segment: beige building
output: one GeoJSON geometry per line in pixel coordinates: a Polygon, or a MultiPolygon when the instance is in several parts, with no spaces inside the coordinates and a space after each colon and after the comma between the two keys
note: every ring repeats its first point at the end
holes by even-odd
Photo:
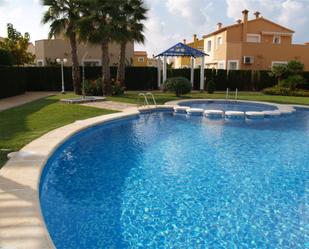
{"type": "MultiPolygon", "coordinates": [[[[173,67],[176,68],[190,68],[191,66],[191,58],[189,57],[175,57],[173,67]]],[[[193,41],[188,43],[187,42],[184,38],[183,42],[185,45],[186,43],[186,45],[199,50],[203,52],[204,50],[204,41],[203,39],[199,39],[195,33],[193,36],[193,41]]],[[[201,65],[201,60],[200,58],[196,58],[195,61],[195,67],[200,67],[201,65]]]]}
{"type": "Polygon", "coordinates": [[[162,64],[161,60],[160,62],[153,56],[152,58],[148,58],[148,55],[146,51],[134,51],[133,60],[133,66],[136,67],[158,67],[158,63],[160,63],[160,67],[162,68],[162,64]]]}
{"type": "MultiPolygon", "coordinates": [[[[69,41],[60,37],[58,37],[54,39],[49,39],[39,40],[35,42],[35,46],[36,64],[39,66],[45,66],[51,63],[55,63],[56,59],[59,58],[61,59],[66,58],[67,60],[66,66],[72,66],[71,55],[71,49],[69,41]]],[[[94,45],[89,43],[87,44],[78,44],[77,50],[78,52],[78,58],[80,65],[93,66],[99,66],[102,64],[101,59],[101,49],[99,45],[94,45]]],[[[110,65],[115,67],[118,63],[120,50],[120,45],[113,43],[109,43],[110,61],[110,65]]],[[[134,43],[128,43],[126,51],[126,64],[131,65],[133,60],[134,43]]]]}
{"type": "MultiPolygon", "coordinates": [[[[203,51],[210,56],[205,56],[205,68],[209,68],[235,70],[239,69],[260,70],[270,70],[274,64],[285,64],[291,60],[298,60],[305,64],[305,70],[309,72],[309,43],[301,44],[293,44],[293,37],[294,31],[279,24],[273,22],[261,16],[259,12],[254,12],[254,18],[249,21],[249,11],[245,9],[242,13],[242,19],[231,25],[225,26],[221,23],[217,24],[216,31],[203,36],[203,51]]],[[[190,61],[183,59],[176,59],[175,67],[190,67],[190,61]]],[[[186,45],[198,48],[192,44],[196,43],[194,38],[193,42],[186,45]]],[[[199,67],[198,61],[194,67],[199,67]]]]}
{"type": "Polygon", "coordinates": [[[305,69],[309,71],[309,43],[301,44],[293,44],[292,42],[294,31],[271,21],[260,16],[259,12],[254,13],[255,19],[249,20],[248,16],[249,10],[244,10],[242,20],[238,20],[236,24],[224,27],[221,23],[218,23],[217,30],[207,35],[203,36],[204,40],[204,52],[208,54],[205,59],[205,66],[209,68],[226,69],[231,70],[236,69],[269,70],[276,64],[285,64],[291,60],[298,60],[305,64],[305,69]]]}

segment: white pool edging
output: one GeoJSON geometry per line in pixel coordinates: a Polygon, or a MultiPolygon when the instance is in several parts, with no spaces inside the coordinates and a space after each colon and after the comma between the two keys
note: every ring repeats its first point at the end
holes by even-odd
{"type": "Polygon", "coordinates": [[[105,115],[78,121],[59,128],[49,132],[28,144],[16,153],[12,153],[9,160],[0,171],[0,210],[2,210],[0,214],[1,227],[0,228],[0,248],[7,249],[51,249],[55,248],[46,228],[41,211],[39,199],[39,186],[42,171],[48,159],[61,144],[76,133],[92,126],[110,121],[138,116],[141,113],[135,108],[131,108],[123,112],[105,115]]]}
{"type": "MultiPolygon", "coordinates": [[[[172,101],[165,103],[168,105],[175,105],[174,109],[176,113],[186,113],[186,110],[189,115],[193,115],[187,110],[194,109],[201,109],[199,108],[191,108],[188,106],[179,106],[180,103],[199,102],[220,102],[224,101],[232,104],[237,102],[242,103],[261,104],[273,106],[277,108],[277,110],[264,111],[259,113],[253,111],[249,111],[240,113],[239,111],[225,110],[224,115],[222,115],[222,118],[225,117],[228,119],[239,119],[243,118],[254,119],[271,118],[290,115],[296,111],[293,105],[286,105],[267,102],[250,101],[242,100],[236,100],[214,99],[191,99],[189,100],[182,100],[172,101]]],[[[204,110],[204,115],[207,117],[215,117],[216,115],[214,113],[220,110],[204,110]]],[[[217,117],[221,117],[218,113],[217,117]]]]}
{"type": "MultiPolygon", "coordinates": [[[[46,228],[41,211],[39,199],[39,186],[42,171],[48,159],[61,144],[78,132],[95,125],[115,120],[133,117],[143,113],[144,108],[131,108],[123,111],[123,112],[105,115],[78,121],[64,126],[51,131],[29,143],[18,152],[11,155],[12,156],[0,171],[0,219],[1,223],[0,230],[0,248],[7,249],[51,249],[55,248],[46,228]]],[[[177,105],[170,102],[166,105],[161,105],[156,108],[153,106],[145,108],[149,111],[160,110],[172,111],[177,105]]],[[[288,105],[292,107],[295,106],[303,108],[309,108],[308,106],[296,105],[288,105]]],[[[264,102],[242,101],[252,103],[266,103],[264,102]]],[[[286,108],[287,112],[292,108],[286,108]]],[[[273,103],[268,103],[274,105],[273,103]]]]}

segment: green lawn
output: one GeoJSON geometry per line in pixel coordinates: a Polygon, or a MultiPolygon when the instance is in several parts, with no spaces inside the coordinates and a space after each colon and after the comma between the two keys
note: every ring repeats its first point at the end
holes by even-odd
{"type": "MultiPolygon", "coordinates": [[[[29,142],[49,131],[73,122],[76,120],[84,119],[99,115],[113,113],[114,111],[95,108],[77,105],[64,104],[58,101],[64,95],[57,95],[45,98],[14,108],[0,112],[0,168],[7,160],[7,154],[12,151],[16,151],[20,149],[29,142]]],[[[275,96],[267,95],[257,92],[239,92],[238,98],[244,100],[249,100],[273,102],[277,103],[296,104],[309,105],[309,97],[275,96]]],[[[157,91],[153,91],[158,104],[162,104],[168,101],[180,99],[202,98],[225,99],[225,92],[219,92],[212,94],[194,92],[179,98],[170,93],[164,93],[157,91]]],[[[123,96],[119,97],[108,97],[108,100],[138,104],[139,102],[138,92],[130,91],[123,96]]],[[[65,97],[69,98],[76,95],[68,94],[65,97]]]]}
{"type": "MultiPolygon", "coordinates": [[[[261,101],[289,104],[294,104],[309,105],[309,98],[307,97],[280,96],[269,95],[265,95],[259,92],[239,92],[238,99],[244,100],[261,101]]],[[[174,94],[168,93],[164,93],[157,91],[152,92],[155,96],[155,97],[158,104],[162,104],[168,101],[180,99],[201,98],[225,99],[225,92],[218,92],[211,94],[196,92],[186,95],[181,98],[176,97],[174,94]]],[[[137,97],[139,92],[129,91],[124,96],[118,97],[109,97],[108,100],[110,100],[129,103],[133,103],[137,104],[142,100],[137,97]]],[[[234,93],[230,93],[230,98],[234,98],[234,93]]]]}
{"type": "MultiPolygon", "coordinates": [[[[95,108],[77,105],[65,104],[58,101],[65,96],[61,95],[57,95],[38,100],[24,105],[0,112],[0,168],[7,160],[7,154],[12,151],[17,151],[31,141],[49,131],[73,122],[76,120],[84,119],[105,114],[113,113],[114,111],[95,108]]],[[[75,95],[67,94],[66,98],[72,97],[75,95]]]]}

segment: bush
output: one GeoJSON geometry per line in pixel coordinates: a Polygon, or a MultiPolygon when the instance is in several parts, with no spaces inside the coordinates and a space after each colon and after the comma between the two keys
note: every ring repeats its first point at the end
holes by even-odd
{"type": "Polygon", "coordinates": [[[4,49],[1,49],[0,47],[0,66],[12,66],[13,64],[13,60],[12,56],[10,52],[4,49]]]}
{"type": "Polygon", "coordinates": [[[174,92],[178,97],[180,96],[191,92],[192,86],[190,82],[187,78],[181,77],[171,77],[173,78],[168,78],[164,83],[164,90],[167,91],[174,92]]]}
{"type": "Polygon", "coordinates": [[[215,89],[215,85],[216,86],[214,81],[212,80],[210,80],[207,85],[207,92],[210,94],[214,93],[215,89]]]}
{"type": "Polygon", "coordinates": [[[120,96],[124,94],[124,92],[125,88],[118,84],[113,84],[112,87],[112,96],[120,96]]]}
{"type": "Polygon", "coordinates": [[[270,95],[276,95],[291,96],[308,97],[309,97],[309,91],[296,89],[297,90],[293,90],[289,88],[280,86],[276,85],[278,86],[276,86],[269,88],[265,88],[263,91],[263,93],[270,95]]]}
{"type": "Polygon", "coordinates": [[[279,86],[280,87],[288,88],[292,90],[294,90],[305,83],[304,77],[301,75],[292,75],[285,79],[280,81],[279,86]]]}
{"type": "Polygon", "coordinates": [[[84,86],[85,95],[92,96],[100,96],[102,95],[102,91],[101,80],[100,78],[96,80],[86,80],[85,79],[83,88],[84,86]]]}

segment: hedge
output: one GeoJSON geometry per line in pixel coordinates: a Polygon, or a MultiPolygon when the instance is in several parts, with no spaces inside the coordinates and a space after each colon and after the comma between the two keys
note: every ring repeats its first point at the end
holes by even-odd
{"type": "Polygon", "coordinates": [[[15,67],[0,67],[0,98],[4,98],[21,94],[25,92],[26,90],[26,76],[25,71],[23,68],[15,67]]]}
{"type": "MultiPolygon", "coordinates": [[[[53,67],[0,67],[0,83],[1,85],[0,98],[7,97],[23,93],[25,91],[61,91],[61,70],[58,65],[53,67]]],[[[205,69],[205,89],[207,89],[207,85],[210,80],[214,80],[217,91],[225,91],[227,87],[232,90],[237,88],[241,91],[260,91],[265,88],[271,87],[277,84],[275,77],[269,76],[269,71],[261,71],[239,70],[232,71],[211,69],[205,69]]],[[[152,90],[157,89],[157,69],[153,67],[126,67],[125,84],[127,90],[152,90]]],[[[96,79],[101,77],[101,67],[85,67],[85,79],[96,79]]],[[[65,91],[73,91],[72,76],[72,72],[71,67],[64,67],[65,91]]],[[[167,76],[172,77],[182,76],[190,79],[190,68],[184,69],[168,69],[167,76]]],[[[194,79],[193,90],[200,90],[200,69],[194,69],[194,79]]],[[[111,78],[116,79],[117,67],[111,67],[111,78]]],[[[304,87],[309,89],[309,72],[305,72],[304,77],[308,83],[304,87]]],[[[82,67],[81,74],[82,76],[82,67]]]]}

